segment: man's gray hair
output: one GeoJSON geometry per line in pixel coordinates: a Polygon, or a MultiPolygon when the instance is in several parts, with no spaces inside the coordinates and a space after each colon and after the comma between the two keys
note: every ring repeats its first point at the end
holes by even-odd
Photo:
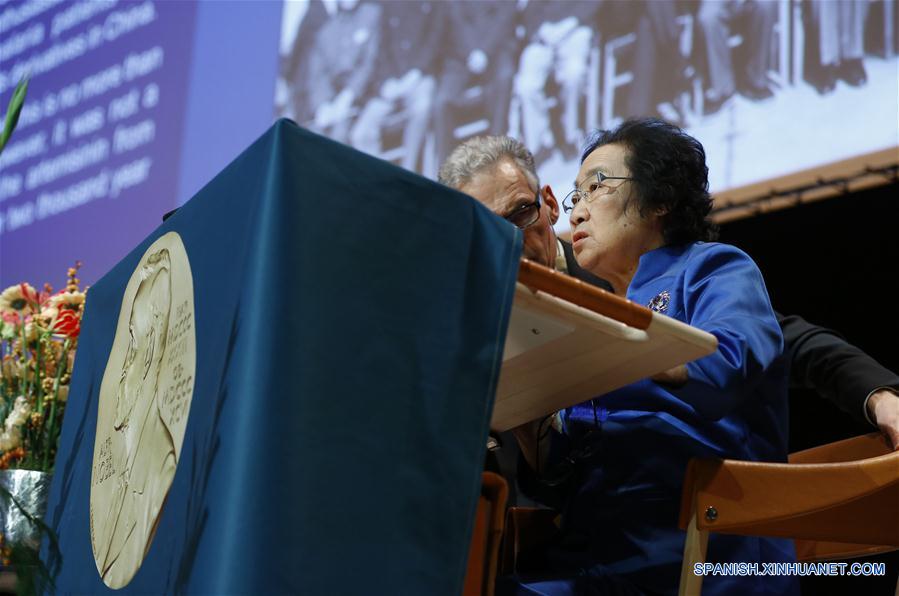
{"type": "Polygon", "coordinates": [[[489,172],[503,161],[510,161],[519,167],[535,190],[539,190],[539,183],[533,155],[519,140],[506,136],[478,136],[464,142],[454,149],[440,168],[437,181],[447,186],[458,189],[470,182],[475,176],[483,172],[489,172]]]}

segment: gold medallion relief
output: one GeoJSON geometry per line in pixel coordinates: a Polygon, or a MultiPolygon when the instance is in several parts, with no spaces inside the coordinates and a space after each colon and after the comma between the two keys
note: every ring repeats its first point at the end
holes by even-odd
{"type": "Polygon", "coordinates": [[[150,547],[180,456],[194,386],[196,359],[193,282],[186,251],[179,235],[171,231],[156,240],[146,251],[126,286],[112,347],[101,384],[93,459],[90,499],[90,535],[97,568],[106,586],[114,589],[126,586],[140,567],[150,547]]]}

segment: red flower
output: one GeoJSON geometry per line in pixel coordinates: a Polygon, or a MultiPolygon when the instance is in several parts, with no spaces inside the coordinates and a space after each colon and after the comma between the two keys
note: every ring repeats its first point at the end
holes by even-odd
{"type": "Polygon", "coordinates": [[[79,313],[68,309],[61,309],[53,325],[53,332],[57,334],[66,336],[73,339],[77,338],[80,332],[80,318],[79,313]]]}

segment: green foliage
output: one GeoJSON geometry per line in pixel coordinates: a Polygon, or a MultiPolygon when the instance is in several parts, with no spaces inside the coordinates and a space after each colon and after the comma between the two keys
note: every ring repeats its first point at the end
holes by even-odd
{"type": "Polygon", "coordinates": [[[2,153],[16,126],[23,106],[29,83],[29,78],[26,77],[17,84],[7,109],[3,130],[0,136],[0,153],[2,153]]]}

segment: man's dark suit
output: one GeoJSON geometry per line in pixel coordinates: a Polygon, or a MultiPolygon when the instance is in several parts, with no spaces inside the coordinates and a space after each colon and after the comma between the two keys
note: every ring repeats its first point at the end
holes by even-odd
{"type": "Polygon", "coordinates": [[[795,315],[786,316],[776,313],[784,335],[785,349],[790,355],[791,370],[790,377],[791,387],[812,389],[858,420],[865,420],[864,408],[866,399],[872,390],[883,386],[899,391],[899,376],[884,367],[857,347],[849,343],[835,331],[814,325],[795,315]]]}

